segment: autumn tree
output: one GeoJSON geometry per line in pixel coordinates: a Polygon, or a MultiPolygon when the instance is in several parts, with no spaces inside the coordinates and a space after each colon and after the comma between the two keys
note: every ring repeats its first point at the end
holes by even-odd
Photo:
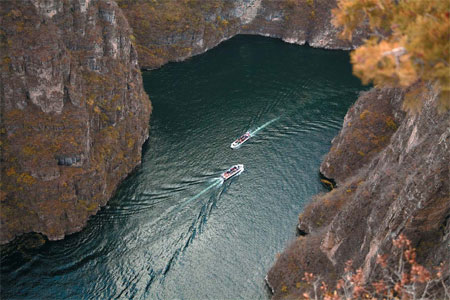
{"type": "Polygon", "coordinates": [[[421,107],[421,94],[427,86],[436,90],[439,94],[438,108],[442,111],[450,108],[450,6],[450,2],[446,0],[339,0],[337,8],[333,10],[333,24],[342,29],[341,36],[350,40],[354,31],[362,28],[369,29],[369,36],[362,46],[351,53],[351,60],[354,72],[365,84],[372,83],[376,86],[415,87],[406,95],[404,104],[407,109],[416,110],[421,107]]]}
{"type": "Polygon", "coordinates": [[[450,291],[448,285],[448,279],[445,279],[445,270],[448,269],[448,261],[444,262],[437,266],[431,271],[426,268],[417,262],[416,257],[416,250],[412,245],[411,241],[404,235],[400,233],[399,237],[392,241],[394,248],[400,251],[399,258],[388,254],[378,255],[376,261],[376,267],[380,268],[379,276],[376,280],[372,278],[367,283],[361,268],[354,270],[352,261],[347,261],[343,276],[337,282],[335,286],[330,286],[313,273],[304,272],[303,283],[299,283],[298,287],[303,286],[308,288],[303,294],[301,299],[308,300],[338,300],[365,299],[376,300],[380,299],[391,300],[422,300],[439,299],[446,300],[450,299],[450,291]]]}

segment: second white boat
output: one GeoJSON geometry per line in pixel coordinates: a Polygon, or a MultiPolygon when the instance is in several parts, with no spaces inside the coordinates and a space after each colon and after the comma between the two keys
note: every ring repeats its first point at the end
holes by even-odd
{"type": "Polygon", "coordinates": [[[237,139],[231,144],[231,148],[234,149],[238,148],[239,147],[248,140],[250,139],[251,135],[251,134],[248,130],[246,133],[241,136],[241,137],[237,139]]]}
{"type": "Polygon", "coordinates": [[[244,171],[244,165],[242,164],[238,164],[231,167],[220,176],[225,180],[229,179],[240,174],[244,171]]]}

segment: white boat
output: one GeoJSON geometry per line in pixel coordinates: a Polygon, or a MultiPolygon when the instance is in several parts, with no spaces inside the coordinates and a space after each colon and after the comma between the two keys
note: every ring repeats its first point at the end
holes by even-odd
{"type": "Polygon", "coordinates": [[[239,147],[249,139],[250,139],[251,135],[249,131],[246,132],[246,133],[241,136],[241,137],[237,139],[231,144],[231,148],[234,149],[238,148],[239,147]]]}
{"type": "Polygon", "coordinates": [[[231,167],[220,176],[225,180],[229,179],[240,174],[244,171],[244,165],[242,164],[238,164],[231,167]]]}

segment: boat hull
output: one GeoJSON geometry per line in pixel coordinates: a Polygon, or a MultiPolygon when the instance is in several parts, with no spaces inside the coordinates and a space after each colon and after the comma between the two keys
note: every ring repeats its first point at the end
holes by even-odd
{"type": "Polygon", "coordinates": [[[222,174],[221,176],[223,180],[227,180],[235,176],[237,176],[241,174],[244,170],[244,165],[242,164],[238,164],[233,166],[223,173],[222,174]]]}
{"type": "Polygon", "coordinates": [[[250,133],[251,132],[246,132],[246,133],[236,140],[231,144],[231,148],[234,149],[238,148],[244,143],[249,140],[251,136],[250,133]]]}

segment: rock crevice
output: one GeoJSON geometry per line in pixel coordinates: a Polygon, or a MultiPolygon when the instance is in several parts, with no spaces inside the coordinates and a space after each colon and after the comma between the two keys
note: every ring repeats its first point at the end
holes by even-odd
{"type": "Polygon", "coordinates": [[[88,0],[12,0],[0,2],[2,59],[1,57],[1,148],[1,229],[0,242],[4,243],[23,233],[34,231],[42,233],[52,240],[81,229],[90,215],[94,214],[108,200],[118,183],[140,162],[141,146],[148,135],[148,123],[151,107],[143,88],[139,67],[156,68],[169,61],[178,61],[206,51],[236,34],[256,34],[280,38],[288,42],[300,44],[308,43],[316,47],[339,49],[350,49],[359,42],[361,35],[357,35],[352,43],[338,40],[336,30],[330,23],[331,11],[336,5],[335,0],[316,0],[300,1],[284,0],[194,1],[88,0]],[[137,59],[139,53],[140,67],[137,59]]]}
{"type": "Polygon", "coordinates": [[[111,0],[69,0],[65,1],[16,0],[1,2],[1,46],[2,50],[1,71],[1,177],[0,210],[1,224],[0,243],[6,243],[16,236],[30,231],[42,233],[52,240],[59,239],[82,228],[90,215],[96,213],[100,206],[105,204],[120,181],[140,162],[141,146],[148,135],[148,123],[151,109],[148,97],[144,92],[136,53],[131,39],[132,31],[117,4],[111,0]]]}
{"type": "MultiPolygon", "coordinates": [[[[268,280],[275,291],[274,299],[283,298],[282,285],[294,287],[305,271],[314,273],[333,286],[343,274],[346,261],[351,260],[355,269],[361,268],[367,282],[376,278],[376,258],[378,254],[396,254],[391,241],[402,233],[408,237],[417,250],[419,262],[431,269],[443,262],[448,264],[449,238],[450,195],[448,182],[449,174],[450,112],[438,114],[436,107],[436,94],[431,91],[423,98],[424,106],[420,114],[407,114],[400,109],[404,91],[396,89],[373,89],[362,94],[346,115],[343,126],[338,136],[333,140],[331,149],[321,165],[321,171],[327,176],[334,178],[338,184],[337,188],[328,193],[316,196],[299,217],[299,228],[309,234],[289,246],[282,254],[268,273],[268,280]],[[304,264],[299,257],[303,255],[307,250],[315,263],[304,264]],[[327,264],[320,263],[325,255],[327,264]]],[[[293,295],[302,295],[302,289],[289,289],[293,295]]],[[[448,267],[444,277],[449,281],[448,267]]]]}
{"type": "Polygon", "coordinates": [[[331,10],[336,7],[336,0],[310,0],[306,1],[281,0],[277,1],[267,0],[249,0],[227,1],[222,0],[200,1],[176,1],[150,2],[131,0],[119,0],[119,5],[127,16],[135,34],[141,66],[147,69],[156,68],[170,61],[179,61],[201,53],[238,34],[252,34],[279,38],[286,42],[302,45],[306,43],[313,47],[332,49],[351,49],[360,44],[365,34],[364,29],[356,32],[351,42],[338,39],[338,30],[331,23],[331,10]]]}

